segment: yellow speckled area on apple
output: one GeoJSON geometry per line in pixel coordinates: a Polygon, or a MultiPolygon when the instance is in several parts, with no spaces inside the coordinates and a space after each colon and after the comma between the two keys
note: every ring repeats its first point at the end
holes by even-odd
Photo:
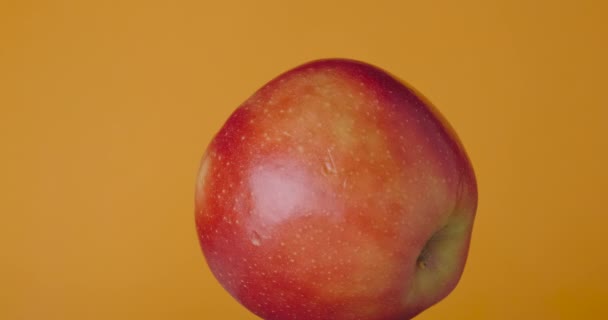
{"type": "MultiPolygon", "coordinates": [[[[608,53],[608,2],[588,0],[573,1],[471,0],[438,3],[430,1],[277,1],[69,1],[0,1],[0,188],[2,223],[0,227],[0,319],[96,320],[191,319],[259,320],[231,297],[214,278],[201,253],[194,225],[194,191],[203,152],[231,113],[265,83],[285,71],[313,59],[337,57],[357,59],[379,66],[415,87],[433,103],[458,134],[475,170],[479,189],[479,203],[467,262],[458,286],[446,299],[417,316],[416,320],[445,319],[535,320],[540,319],[608,319],[608,260],[605,241],[608,144],[606,137],[608,53]]],[[[357,125],[346,118],[335,118],[334,132],[338,137],[357,125]]],[[[322,175],[328,152],[322,153],[316,166],[322,175]]],[[[353,189],[357,186],[336,178],[334,182],[353,189]]],[[[360,136],[370,142],[377,138],[370,132],[360,136]]],[[[367,248],[370,257],[379,254],[378,248],[367,248]]],[[[304,130],[294,125],[289,134],[304,130]]],[[[309,151],[294,146],[293,153],[309,151]]],[[[334,286],[338,293],[347,282],[334,286]]],[[[353,314],[365,313],[353,306],[353,314]]]]}

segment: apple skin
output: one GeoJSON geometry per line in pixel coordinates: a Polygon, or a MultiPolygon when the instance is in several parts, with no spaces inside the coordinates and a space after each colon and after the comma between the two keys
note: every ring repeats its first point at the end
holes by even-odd
{"type": "Polygon", "coordinates": [[[381,69],[363,62],[341,59],[327,59],[310,62],[284,73],[265,85],[235,111],[210,143],[201,162],[196,186],[195,219],[200,244],[211,271],[224,288],[247,309],[266,320],[304,319],[309,320],[397,320],[410,319],[447,296],[458,283],[466,261],[477,204],[477,185],[471,164],[456,134],[430,103],[413,89],[381,69]]]}

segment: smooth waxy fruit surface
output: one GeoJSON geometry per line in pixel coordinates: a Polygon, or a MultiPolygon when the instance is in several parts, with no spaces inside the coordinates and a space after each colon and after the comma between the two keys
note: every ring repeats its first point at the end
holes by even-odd
{"type": "Polygon", "coordinates": [[[382,70],[368,64],[350,60],[331,59],[311,62],[284,73],[261,88],[234,112],[211,142],[202,160],[196,186],[196,227],[205,258],[212,272],[226,290],[252,312],[266,320],[319,319],[401,320],[411,318],[445,297],[456,285],[464,269],[477,203],[477,188],[471,164],[455,133],[432,106],[419,94],[382,70]]]}

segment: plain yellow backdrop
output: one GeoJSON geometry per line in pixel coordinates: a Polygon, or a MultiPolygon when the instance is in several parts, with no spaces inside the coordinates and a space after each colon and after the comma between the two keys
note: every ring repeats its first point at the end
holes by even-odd
{"type": "Polygon", "coordinates": [[[193,220],[194,181],[200,157],[212,137],[232,111],[254,91],[277,74],[309,60],[330,57],[354,58],[376,64],[410,83],[433,101],[458,132],[476,168],[480,191],[480,200],[469,260],[460,284],[448,298],[424,313],[418,319],[608,319],[608,254],[607,247],[608,151],[608,5],[603,1],[311,1],[29,1],[3,0],[0,9],[0,319],[257,319],[229,297],[213,278],[198,247],[193,220]]]}

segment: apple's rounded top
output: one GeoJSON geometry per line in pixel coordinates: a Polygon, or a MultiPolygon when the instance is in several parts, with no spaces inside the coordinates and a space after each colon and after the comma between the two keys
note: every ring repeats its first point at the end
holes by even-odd
{"type": "Polygon", "coordinates": [[[345,67],[358,67],[379,68],[369,63],[354,59],[348,58],[335,58],[325,58],[313,60],[304,63],[294,69],[310,67],[321,67],[325,66],[330,67],[336,67],[340,66],[345,67]]]}
{"type": "Polygon", "coordinates": [[[465,171],[470,173],[471,183],[476,187],[476,180],[467,154],[457,134],[453,128],[437,108],[420,92],[411,85],[385,70],[373,64],[350,58],[324,58],[306,62],[279,75],[258,91],[277,91],[277,83],[281,83],[289,79],[298,78],[315,77],[322,74],[359,85],[359,93],[366,92],[372,92],[373,101],[381,101],[380,105],[384,105],[388,108],[399,109],[399,113],[406,112],[409,116],[402,117],[403,121],[409,118],[418,119],[417,123],[421,126],[421,130],[426,130],[442,132],[443,137],[462,158],[466,159],[465,171]]]}
{"type": "Polygon", "coordinates": [[[357,73],[361,75],[366,74],[369,76],[375,75],[376,77],[387,76],[395,80],[397,78],[385,70],[379,67],[369,63],[349,58],[324,58],[307,62],[300,65],[285,73],[290,73],[310,69],[317,69],[324,70],[330,69],[348,71],[353,73],[357,73]]]}

